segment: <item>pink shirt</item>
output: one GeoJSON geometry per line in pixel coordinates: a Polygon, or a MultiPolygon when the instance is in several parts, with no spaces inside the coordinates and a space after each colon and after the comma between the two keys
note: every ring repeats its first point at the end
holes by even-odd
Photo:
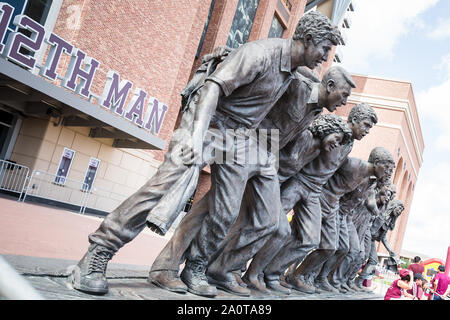
{"type": "Polygon", "coordinates": [[[420,300],[422,297],[423,293],[423,289],[415,283],[413,283],[413,288],[409,290],[407,290],[407,292],[415,297],[420,300]]]}
{"type": "Polygon", "coordinates": [[[396,279],[398,280],[393,281],[391,285],[388,289],[385,295],[384,300],[389,300],[392,298],[401,298],[402,294],[402,287],[401,289],[398,285],[398,281],[401,279],[396,279]]]}
{"type": "Polygon", "coordinates": [[[444,294],[450,282],[450,278],[445,275],[445,273],[437,273],[434,278],[434,282],[438,281],[438,286],[437,284],[436,292],[439,294],[444,294]]]}

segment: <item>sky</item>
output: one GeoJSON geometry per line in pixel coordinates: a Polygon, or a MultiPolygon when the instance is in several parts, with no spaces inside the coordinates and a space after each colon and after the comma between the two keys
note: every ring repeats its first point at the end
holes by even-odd
{"type": "Polygon", "coordinates": [[[343,55],[342,66],[352,73],[409,81],[412,83],[425,145],[422,167],[419,172],[403,243],[402,249],[419,253],[446,261],[447,251],[450,244],[450,0],[353,0],[356,10],[350,14],[352,22],[351,28],[347,29],[348,41],[346,45],[341,47],[343,55]]]}

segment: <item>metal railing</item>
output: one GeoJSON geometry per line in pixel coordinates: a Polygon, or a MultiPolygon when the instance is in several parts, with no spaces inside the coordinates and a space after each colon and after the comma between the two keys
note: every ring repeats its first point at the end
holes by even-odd
{"type": "Polygon", "coordinates": [[[19,194],[18,200],[24,202],[29,196],[47,199],[72,205],[79,206],[79,213],[85,213],[86,208],[92,209],[105,212],[110,212],[126,199],[128,195],[116,192],[112,188],[108,190],[105,188],[93,186],[92,188],[87,184],[83,182],[70,179],[43,171],[39,170],[30,171],[28,167],[6,160],[0,159],[0,189],[19,194]]]}
{"type": "Polygon", "coordinates": [[[20,200],[24,191],[27,181],[28,181],[30,169],[28,167],[9,161],[0,158],[0,190],[3,190],[19,194],[19,200],[20,200]]]}
{"type": "Polygon", "coordinates": [[[89,188],[87,184],[82,182],[69,179],[64,177],[38,170],[34,170],[31,175],[28,183],[25,189],[25,195],[24,193],[23,202],[28,196],[32,196],[56,201],[73,205],[80,207],[79,212],[82,213],[85,211],[85,205],[89,194],[88,190],[89,188]]]}
{"type": "Polygon", "coordinates": [[[127,195],[117,193],[112,190],[108,190],[99,187],[94,186],[87,192],[88,195],[85,201],[83,212],[84,214],[86,207],[97,210],[106,212],[110,212],[114,209],[128,197],[127,195]]]}

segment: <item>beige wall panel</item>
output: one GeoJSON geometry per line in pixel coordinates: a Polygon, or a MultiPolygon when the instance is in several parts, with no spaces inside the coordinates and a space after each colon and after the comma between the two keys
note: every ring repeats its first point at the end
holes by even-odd
{"type": "Polygon", "coordinates": [[[120,184],[125,184],[128,171],[112,164],[108,164],[104,178],[113,182],[120,184]]]}
{"type": "Polygon", "coordinates": [[[124,152],[122,157],[120,165],[122,168],[136,172],[139,172],[139,169],[143,161],[143,160],[137,157],[132,155],[125,152],[124,152]]]}
{"type": "Polygon", "coordinates": [[[44,160],[48,161],[52,161],[53,154],[55,149],[56,145],[55,143],[44,140],[43,142],[42,140],[41,146],[37,155],[38,158],[44,160]]]}
{"type": "Polygon", "coordinates": [[[90,158],[90,156],[80,152],[76,152],[73,161],[72,159],[71,169],[77,170],[81,172],[86,172],[87,169],[89,164],[90,158]]]}
{"type": "Polygon", "coordinates": [[[16,143],[14,147],[13,152],[16,153],[33,157],[37,157],[42,141],[40,138],[19,134],[16,143]]]}
{"type": "Polygon", "coordinates": [[[64,127],[63,127],[60,133],[58,140],[58,144],[66,147],[71,148],[72,146],[75,135],[75,132],[64,127]]]}
{"type": "Polygon", "coordinates": [[[100,149],[100,143],[86,136],[77,133],[75,136],[72,147],[75,150],[81,152],[85,154],[93,157],[97,157],[100,149]]]}
{"type": "Polygon", "coordinates": [[[99,151],[97,158],[103,161],[119,166],[123,155],[123,152],[115,148],[102,144],[99,151]]]}
{"type": "Polygon", "coordinates": [[[62,128],[61,126],[55,126],[52,121],[51,123],[50,120],[47,125],[47,128],[45,134],[43,138],[48,141],[52,142],[56,144],[58,140],[60,132],[61,132],[62,128]]]}

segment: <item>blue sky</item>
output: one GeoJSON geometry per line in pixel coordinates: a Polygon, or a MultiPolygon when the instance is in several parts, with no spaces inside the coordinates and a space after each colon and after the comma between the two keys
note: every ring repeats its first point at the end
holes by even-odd
{"type": "Polygon", "coordinates": [[[425,144],[424,161],[419,173],[402,249],[421,253],[445,260],[450,242],[450,63],[450,0],[354,0],[356,11],[351,13],[352,25],[348,32],[348,44],[341,47],[343,54],[342,66],[353,73],[410,81],[412,82],[425,144]]]}

